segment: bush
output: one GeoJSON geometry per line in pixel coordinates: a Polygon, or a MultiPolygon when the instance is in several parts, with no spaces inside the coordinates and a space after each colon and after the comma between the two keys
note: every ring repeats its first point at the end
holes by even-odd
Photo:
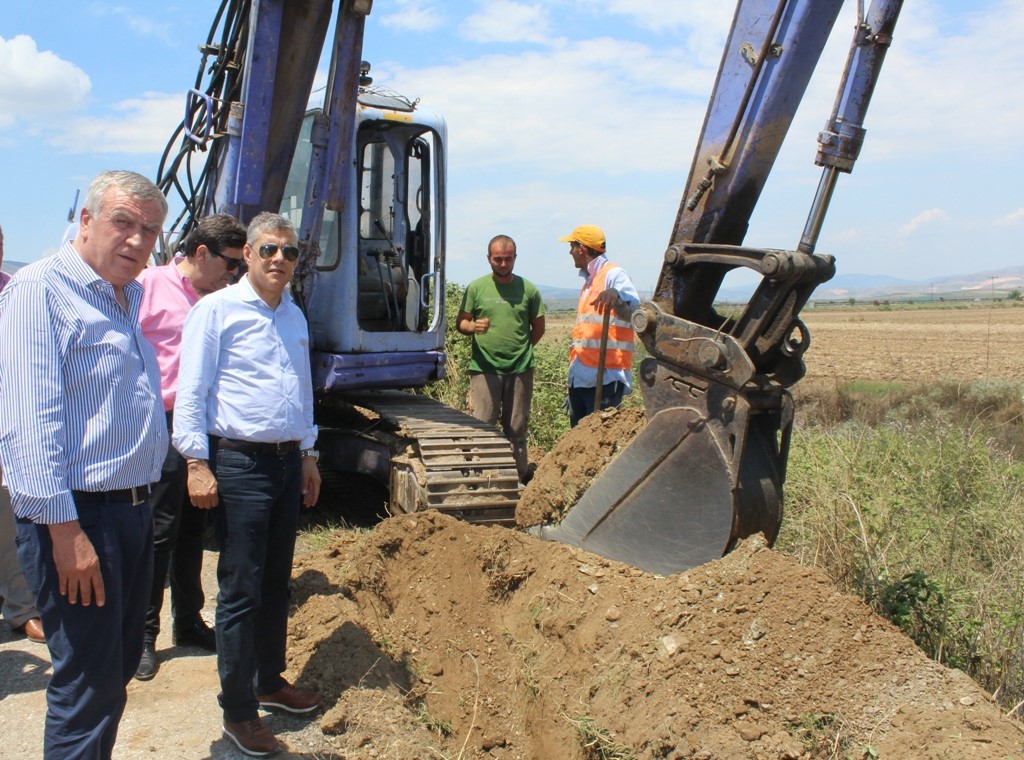
{"type": "Polygon", "coordinates": [[[931,658],[965,671],[1012,706],[1024,698],[1024,588],[1019,580],[1024,574],[1024,465],[1015,460],[1015,452],[993,445],[993,428],[1021,427],[1019,417],[1012,423],[1003,422],[1007,407],[1016,409],[1020,397],[999,384],[924,388],[916,396],[898,390],[888,417],[872,427],[856,420],[805,424],[794,430],[787,487],[786,512],[777,546],[806,564],[822,566],[842,589],[858,595],[903,629],[931,658]]]}
{"type": "Polygon", "coordinates": [[[445,300],[445,317],[446,321],[445,350],[447,357],[445,378],[421,390],[423,394],[440,401],[450,407],[461,410],[466,410],[469,387],[469,376],[468,369],[472,350],[471,337],[462,335],[456,328],[456,318],[461,305],[465,287],[449,281],[446,285],[445,300]]]}

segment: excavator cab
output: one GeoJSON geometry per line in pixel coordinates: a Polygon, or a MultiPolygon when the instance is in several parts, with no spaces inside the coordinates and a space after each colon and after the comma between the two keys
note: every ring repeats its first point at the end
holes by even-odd
{"type": "Polygon", "coordinates": [[[343,166],[324,164],[325,154],[317,147],[318,135],[329,133],[328,118],[320,109],[306,115],[287,183],[281,212],[293,219],[309,251],[297,281],[309,323],[317,373],[314,379],[319,391],[344,390],[421,386],[443,375],[444,314],[444,123],[437,115],[417,112],[412,103],[397,96],[360,92],[354,134],[354,171],[345,171],[343,166]],[[338,209],[302,202],[319,183],[343,182],[338,209]],[[404,368],[402,378],[396,377],[396,364],[404,368]],[[396,362],[396,355],[410,359],[396,362]]]}

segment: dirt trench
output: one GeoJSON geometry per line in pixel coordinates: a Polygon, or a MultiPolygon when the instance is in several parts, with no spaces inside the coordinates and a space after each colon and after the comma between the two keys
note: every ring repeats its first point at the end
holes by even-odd
{"type": "MultiPolygon", "coordinates": [[[[823,573],[800,565],[753,538],[719,561],[664,578],[508,528],[473,526],[433,512],[387,519],[372,530],[304,536],[294,568],[288,676],[324,692],[326,710],[311,722],[271,715],[267,722],[289,747],[280,757],[322,760],[473,758],[524,760],[802,758],[1024,758],[1024,733],[970,678],[928,660],[909,639],[857,599],[838,592],[823,573]]],[[[114,758],[241,758],[220,736],[215,659],[171,645],[166,631],[158,639],[162,670],[151,683],[133,683],[114,758]]],[[[521,523],[561,510],[644,423],[640,413],[618,412],[592,418],[565,436],[539,467],[519,506],[521,523]]],[[[48,664],[45,649],[10,634],[0,631],[0,727],[7,750],[25,758],[39,756],[48,664]]],[[[204,570],[209,602],[205,614],[212,619],[215,553],[209,552],[204,570]]]]}

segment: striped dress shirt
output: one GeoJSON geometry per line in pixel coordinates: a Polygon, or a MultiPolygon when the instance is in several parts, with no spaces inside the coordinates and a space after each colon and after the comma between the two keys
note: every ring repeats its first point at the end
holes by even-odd
{"type": "Polygon", "coordinates": [[[47,525],[78,519],[72,490],[105,491],[135,487],[158,481],[169,444],[160,390],[160,373],[153,348],[143,336],[138,318],[143,289],[136,281],[123,286],[129,307],[126,312],[117,302],[113,286],[99,277],[68,241],[57,254],[19,270],[0,294],[0,459],[16,516],[47,525]]]}

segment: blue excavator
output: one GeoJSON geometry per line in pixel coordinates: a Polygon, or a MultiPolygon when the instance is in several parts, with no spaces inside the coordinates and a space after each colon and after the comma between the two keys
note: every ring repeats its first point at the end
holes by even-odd
{"type": "MultiPolygon", "coordinates": [[[[312,0],[223,0],[205,44],[195,86],[188,92],[184,118],[161,161],[157,184],[183,204],[170,236],[182,240],[196,219],[218,210],[247,221],[262,210],[277,209],[296,222],[302,254],[292,289],[309,320],[322,472],[329,485],[333,473],[361,473],[383,484],[392,514],[435,509],[475,522],[512,523],[519,487],[509,445],[494,429],[427,397],[407,392],[444,377],[446,128],[443,119],[398,94],[373,86],[361,47],[370,0],[312,0]],[[323,101],[312,88],[330,28],[334,31],[323,101]]],[[[864,118],[903,0],[875,0],[867,10],[857,2],[857,22],[835,106],[818,138],[816,163],[823,168],[803,232],[793,250],[743,247],[748,223],[842,5],[842,0],[739,0],[684,192],[652,298],[633,312],[632,325],[648,353],[638,372],[648,423],[557,524],[532,527],[532,533],[661,574],[674,573],[711,561],[757,532],[773,543],[779,531],[793,412],[790,387],[802,377],[810,334],[798,316],[816,286],[834,276],[834,258],[815,252],[816,244],[839,174],[851,172],[864,140],[864,118]],[[742,267],[762,279],[741,311],[722,315],[715,300],[728,273],[742,267]]]]}

